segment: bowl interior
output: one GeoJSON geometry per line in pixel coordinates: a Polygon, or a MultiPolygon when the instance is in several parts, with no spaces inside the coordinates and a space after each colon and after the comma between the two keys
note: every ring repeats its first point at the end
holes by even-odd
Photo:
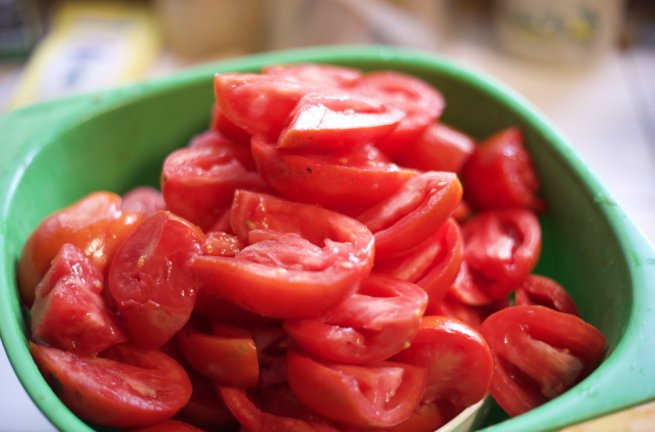
{"type": "MultiPolygon", "coordinates": [[[[494,430],[550,430],[622,407],[620,402],[604,397],[599,384],[610,379],[622,382],[616,365],[627,360],[610,356],[620,343],[633,313],[633,257],[617,233],[615,221],[606,215],[615,205],[548,123],[524,101],[505,88],[440,59],[417,53],[375,48],[310,50],[265,55],[220,64],[198,70],[179,78],[132,88],[139,90],[121,94],[106,93],[105,99],[96,108],[75,111],[65,122],[50,123],[51,128],[23,145],[26,152],[14,174],[3,204],[5,213],[4,260],[7,286],[0,287],[7,293],[13,315],[3,322],[2,334],[8,354],[28,392],[53,423],[64,430],[90,430],[59,403],[39,375],[26,350],[28,332],[20,309],[15,270],[25,240],[43,217],[95,190],[109,190],[120,194],[139,184],[158,185],[163,159],[174,149],[185,145],[190,137],[207,128],[213,96],[212,72],[257,71],[259,67],[272,62],[309,61],[327,62],[369,70],[392,69],[415,75],[432,84],[443,93],[447,104],[442,120],[481,139],[503,128],[518,125],[524,132],[526,144],[534,159],[550,211],[540,217],[543,231],[542,255],[535,273],[547,275],[559,281],[569,292],[579,307],[582,318],[602,331],[608,341],[604,364],[585,381],[561,397],[494,430]],[[592,392],[595,384],[601,397],[590,398],[582,406],[578,400],[592,392]],[[18,340],[6,335],[18,332],[18,340]]],[[[496,405],[488,422],[508,419],[496,405]]],[[[37,119],[40,113],[31,111],[37,119]]]]}

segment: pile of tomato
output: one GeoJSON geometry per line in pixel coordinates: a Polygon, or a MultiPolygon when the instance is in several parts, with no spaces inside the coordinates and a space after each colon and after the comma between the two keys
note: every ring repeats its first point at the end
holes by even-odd
{"type": "Polygon", "coordinates": [[[216,100],[210,129],[167,157],[162,170],[161,191],[141,186],[122,197],[110,192],[96,192],[46,218],[26,241],[18,268],[22,298],[31,311],[31,353],[41,373],[63,403],[81,418],[100,424],[149,431],[245,430],[250,431],[434,431],[490,392],[503,409],[515,417],[563,393],[592,372],[607,342],[598,330],[581,320],[574,302],[560,285],[546,277],[531,274],[540,255],[541,232],[536,213],[546,211],[546,203],[538,197],[539,182],[518,128],[500,131],[479,144],[466,134],[438,120],[446,104],[438,91],[420,79],[391,71],[364,73],[353,69],[305,64],[266,67],[262,74],[220,74],[215,77],[216,100]]]}

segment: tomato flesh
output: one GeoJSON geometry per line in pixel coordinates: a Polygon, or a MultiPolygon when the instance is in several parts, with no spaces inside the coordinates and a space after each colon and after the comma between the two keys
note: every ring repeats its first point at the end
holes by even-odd
{"type": "Polygon", "coordinates": [[[553,280],[545,276],[533,275],[528,275],[515,291],[516,305],[521,306],[537,305],[544,306],[559,312],[571,314],[580,317],[578,309],[574,302],[563,287],[553,280]]]}
{"type": "Polygon", "coordinates": [[[121,211],[126,212],[138,212],[143,213],[145,218],[148,218],[158,211],[167,209],[166,203],[161,192],[151,187],[145,186],[141,187],[137,187],[129,191],[123,197],[121,205],[121,211]]]}
{"type": "Polygon", "coordinates": [[[361,71],[354,69],[330,65],[305,63],[301,64],[287,64],[267,66],[263,68],[263,73],[270,75],[292,77],[301,80],[319,84],[342,88],[352,88],[361,77],[362,75],[361,71]]]}
{"type": "Polygon", "coordinates": [[[230,121],[220,109],[217,104],[214,104],[212,111],[212,120],[209,128],[218,132],[225,137],[237,143],[241,143],[245,145],[249,145],[252,135],[230,121]]]}

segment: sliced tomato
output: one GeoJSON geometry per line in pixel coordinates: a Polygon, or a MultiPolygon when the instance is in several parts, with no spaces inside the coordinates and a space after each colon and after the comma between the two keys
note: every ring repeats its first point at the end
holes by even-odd
{"type": "Polygon", "coordinates": [[[256,346],[249,332],[245,331],[238,335],[230,334],[218,334],[210,335],[201,332],[187,325],[178,332],[176,338],[181,351],[194,369],[216,384],[221,385],[244,387],[257,387],[259,379],[259,371],[256,346]]]}
{"type": "Polygon", "coordinates": [[[163,421],[178,412],[190,399],[192,391],[191,384],[185,371],[175,360],[158,351],[141,349],[131,344],[119,344],[105,351],[98,357],[81,357],[69,352],[30,343],[30,352],[41,373],[60,400],[74,413],[83,419],[109,426],[126,427],[147,425],[163,421]]]}
{"type": "Polygon", "coordinates": [[[347,149],[375,143],[391,133],[405,115],[403,111],[375,99],[352,93],[354,94],[334,95],[310,94],[302,98],[290,116],[290,122],[281,133],[278,141],[277,148],[290,149],[347,149]]]}
{"type": "Polygon", "coordinates": [[[515,291],[516,305],[521,306],[537,305],[544,306],[559,312],[571,314],[580,317],[578,309],[574,302],[563,287],[555,281],[545,276],[533,275],[528,275],[515,291]]]}
{"type": "Polygon", "coordinates": [[[236,236],[221,232],[209,232],[206,236],[206,241],[203,247],[203,251],[205,255],[224,256],[232,257],[239,253],[246,245],[245,243],[239,240],[236,236]]]}
{"type": "Polygon", "coordinates": [[[366,150],[335,150],[331,151],[309,150],[289,151],[276,149],[273,144],[260,137],[254,137],[252,143],[252,152],[259,171],[266,183],[276,192],[286,198],[303,203],[316,204],[334,208],[367,207],[376,204],[395,192],[406,182],[418,173],[414,171],[400,168],[394,164],[378,160],[377,156],[366,150]]]}
{"type": "Polygon", "coordinates": [[[382,261],[393,258],[418,245],[434,234],[450,217],[459,203],[462,193],[462,186],[454,173],[438,172],[427,172],[413,178],[403,185],[397,192],[357,217],[358,220],[367,226],[375,234],[376,254],[376,259],[382,261]]]}
{"type": "Polygon", "coordinates": [[[356,83],[355,90],[359,91],[368,96],[380,98],[387,102],[391,103],[406,112],[406,115],[392,134],[381,140],[377,145],[382,151],[392,157],[396,157],[419,139],[429,125],[433,123],[440,117],[445,105],[442,95],[433,87],[427,83],[415,77],[392,71],[381,71],[367,74],[356,83]]]}
{"type": "Polygon", "coordinates": [[[158,211],[167,209],[166,203],[161,192],[149,186],[143,186],[141,187],[137,187],[127,192],[123,197],[120,209],[123,212],[139,212],[144,214],[145,218],[148,218],[158,211]]]}
{"type": "Polygon", "coordinates": [[[395,355],[391,360],[427,368],[427,381],[421,403],[430,403],[441,400],[448,400],[458,412],[480,401],[488,390],[493,370],[493,364],[491,352],[483,337],[473,328],[454,318],[437,316],[425,316],[421,321],[420,328],[410,347],[395,355]]]}
{"type": "Polygon", "coordinates": [[[463,240],[457,223],[451,219],[436,232],[422,243],[399,257],[376,264],[373,272],[387,274],[414,283],[424,289],[428,296],[430,305],[435,304],[446,296],[457,276],[463,259],[463,240]]]}
{"type": "Polygon", "coordinates": [[[541,231],[538,219],[531,211],[523,209],[503,209],[505,210],[486,211],[467,221],[461,227],[464,240],[465,260],[460,275],[455,283],[455,293],[461,301],[474,305],[489,304],[491,301],[505,297],[527,277],[535,266],[539,258],[541,246],[541,231]]]}
{"type": "Polygon", "coordinates": [[[475,140],[468,135],[450,126],[441,122],[432,124],[427,127],[419,139],[413,144],[407,146],[406,150],[399,154],[397,160],[401,165],[425,171],[443,171],[459,173],[476,148],[475,140]]]}
{"type": "Polygon", "coordinates": [[[222,322],[236,324],[265,324],[276,321],[275,319],[258,315],[248,311],[238,306],[223,299],[210,295],[206,290],[202,289],[198,291],[197,300],[193,312],[205,318],[222,322]]]}
{"type": "Polygon", "coordinates": [[[251,244],[234,257],[202,256],[195,260],[193,267],[195,273],[209,293],[227,300],[257,314],[277,318],[296,318],[314,316],[355,292],[361,281],[368,276],[373,262],[373,236],[365,226],[346,216],[318,207],[294,203],[267,195],[243,191],[237,191],[232,209],[232,225],[238,237],[251,244]]]}
{"type": "Polygon", "coordinates": [[[455,210],[453,214],[453,218],[459,223],[464,222],[471,214],[472,210],[469,204],[463,199],[462,199],[455,210]]]}
{"type": "Polygon", "coordinates": [[[374,427],[393,426],[407,419],[418,404],[425,388],[426,376],[425,368],[401,363],[385,361],[366,365],[353,365],[326,361],[295,350],[289,350],[287,356],[287,379],[291,389],[299,400],[310,409],[333,421],[359,427],[374,427]]]}
{"type": "Polygon", "coordinates": [[[449,295],[447,295],[440,301],[434,304],[430,304],[425,313],[426,316],[434,315],[455,318],[463,322],[478,331],[483,321],[490,315],[509,306],[509,301],[507,297],[502,299],[493,301],[491,304],[482,306],[473,306],[458,300],[453,294],[452,290],[449,295]]]}
{"type": "Polygon", "coordinates": [[[292,77],[300,80],[305,81],[342,88],[352,88],[355,84],[362,76],[362,72],[356,69],[342,67],[338,66],[306,63],[300,64],[291,64],[271,65],[263,68],[263,72],[268,75],[292,77]]]}
{"type": "Polygon", "coordinates": [[[182,328],[191,315],[199,285],[187,269],[191,261],[200,254],[205,238],[199,228],[168,212],[158,212],[128,236],[117,251],[109,275],[109,287],[123,319],[135,342],[143,347],[153,348],[163,344],[182,328]]]}
{"type": "Polygon", "coordinates": [[[523,137],[520,129],[514,127],[499,132],[486,139],[476,150],[467,163],[463,171],[463,179],[466,186],[465,198],[474,207],[478,209],[489,209],[521,207],[537,211],[545,211],[546,207],[545,202],[535,195],[540,186],[538,178],[530,156],[523,146],[523,137]]]}
{"type": "Polygon", "coordinates": [[[274,407],[277,413],[273,414],[265,411],[256,406],[244,389],[225,387],[216,387],[219,393],[232,413],[245,429],[250,432],[337,432],[333,425],[306,409],[293,404],[292,406],[280,406],[280,404],[290,405],[289,398],[282,399],[278,393],[275,398],[268,396],[268,400],[278,401],[278,405],[274,407]],[[289,414],[294,414],[301,418],[290,417],[289,414]],[[279,415],[282,410],[284,415],[279,415]]]}
{"type": "Polygon", "coordinates": [[[427,294],[416,285],[389,276],[371,274],[362,285],[358,292],[328,309],[319,316],[311,318],[286,320],[283,325],[288,334],[303,350],[325,359],[340,362],[357,364],[370,363],[384,360],[399,352],[409,344],[418,330],[420,319],[427,304],[427,294]]]}
{"type": "Polygon", "coordinates": [[[224,136],[237,143],[241,143],[245,145],[249,145],[252,135],[230,121],[220,109],[217,104],[214,104],[212,110],[212,119],[210,129],[214,130],[221,133],[224,136]]]}
{"type": "Polygon", "coordinates": [[[35,297],[34,290],[49,268],[52,260],[64,244],[69,243],[79,248],[103,274],[107,273],[112,258],[116,249],[124,238],[145,219],[142,214],[129,212],[124,214],[120,211],[121,197],[111,192],[95,192],[83,198],[70,206],[56,212],[44,219],[29,237],[23,248],[18,269],[18,276],[21,294],[24,302],[28,307],[32,306],[35,297]]]}
{"type": "Polygon", "coordinates": [[[558,312],[541,306],[515,306],[500,311],[487,318],[479,330],[488,343],[494,357],[494,371],[490,389],[491,394],[501,407],[512,417],[522,414],[562,394],[584,378],[591,372],[606,346],[606,339],[600,331],[575,316],[558,312]]]}
{"type": "Polygon", "coordinates": [[[123,432],[204,432],[198,428],[187,423],[182,422],[169,419],[157,424],[139,427],[125,429],[123,432]]]}
{"type": "Polygon", "coordinates": [[[189,401],[180,412],[199,425],[218,426],[223,426],[237,422],[236,420],[216,391],[213,383],[209,380],[199,374],[189,374],[193,387],[192,395],[189,401]]]}
{"type": "Polygon", "coordinates": [[[210,228],[220,218],[231,203],[236,189],[265,191],[267,187],[258,173],[254,171],[254,163],[248,148],[235,144],[216,144],[212,146],[180,149],[170,154],[165,161],[161,179],[163,195],[170,210],[174,213],[205,229],[210,228]]]}
{"type": "Polygon", "coordinates": [[[129,337],[115,316],[105,304],[101,294],[103,287],[103,275],[79,249],[70,244],[65,244],[54,259],[50,268],[36,289],[36,299],[31,311],[31,326],[32,336],[52,346],[81,355],[94,355],[115,344],[128,341],[129,337]]]}
{"type": "Polygon", "coordinates": [[[213,129],[209,129],[193,137],[187,145],[187,148],[211,148],[217,146],[224,147],[228,149],[226,152],[231,152],[239,156],[239,160],[243,160],[248,165],[248,160],[247,151],[243,150],[244,145],[242,143],[234,149],[231,148],[240,143],[238,143],[223,134],[219,131],[213,129]],[[238,150],[240,146],[242,150],[238,150]]]}

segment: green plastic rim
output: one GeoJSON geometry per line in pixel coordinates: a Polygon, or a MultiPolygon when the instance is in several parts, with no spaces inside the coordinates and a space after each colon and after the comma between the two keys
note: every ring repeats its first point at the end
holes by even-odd
{"type": "MultiPolygon", "coordinates": [[[[556,278],[567,288],[580,307],[583,318],[601,330],[608,338],[608,348],[601,366],[581,383],[560,397],[526,414],[489,427],[487,431],[550,431],[655,399],[655,313],[655,251],[653,247],[549,121],[515,91],[487,76],[456,65],[444,58],[425,52],[381,46],[315,48],[260,54],[204,66],[167,79],[41,104],[10,113],[0,118],[0,133],[3,156],[0,162],[0,249],[0,335],[11,363],[29,395],[52,423],[62,431],[90,431],[104,428],[82,422],[63,405],[41,377],[28,351],[28,334],[18,294],[15,268],[24,241],[41,219],[52,211],[104,185],[101,180],[80,184],[81,174],[67,172],[80,161],[70,161],[72,153],[58,152],[66,142],[82,143],[83,132],[98,124],[109,135],[123,111],[135,106],[156,106],[177,104],[185,110],[192,105],[205,104],[179,116],[188,119],[188,131],[196,133],[206,127],[211,101],[211,84],[213,73],[258,71],[262,66],[273,63],[311,62],[330,63],[370,70],[393,69],[414,74],[437,86],[445,95],[447,103],[444,120],[480,139],[507,126],[518,125],[523,129],[527,146],[534,158],[550,208],[549,213],[540,217],[544,234],[542,257],[536,272],[556,278]],[[63,182],[72,189],[63,193],[48,185],[56,173],[74,178],[63,182]],[[58,171],[50,165],[65,164],[58,171]]],[[[156,136],[172,148],[184,145],[183,134],[169,139],[167,121],[155,118],[158,113],[143,113],[143,126],[137,125],[133,135],[138,143],[146,143],[156,124],[165,131],[156,136]]],[[[157,181],[157,165],[146,174],[110,183],[104,188],[122,193],[135,184],[134,179],[153,184],[157,181]]],[[[104,137],[121,151],[130,149],[130,145],[104,137]]],[[[491,415],[491,422],[507,419],[497,407],[491,415]]],[[[97,175],[103,179],[104,168],[100,167],[97,175]]],[[[154,157],[159,164],[165,152],[154,157]]]]}

